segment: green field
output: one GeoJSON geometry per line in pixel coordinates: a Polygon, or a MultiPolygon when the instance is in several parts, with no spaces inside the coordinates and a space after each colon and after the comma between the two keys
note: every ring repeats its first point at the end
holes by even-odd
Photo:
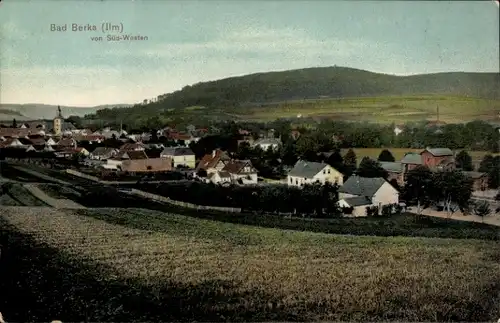
{"type": "Polygon", "coordinates": [[[427,120],[435,120],[438,106],[441,120],[450,123],[466,122],[477,119],[486,120],[494,120],[500,111],[500,101],[459,97],[424,96],[416,97],[395,97],[361,98],[312,100],[296,101],[255,108],[245,109],[245,114],[235,113],[241,118],[260,121],[268,121],[283,117],[296,117],[300,115],[304,117],[321,117],[339,120],[360,121],[369,121],[381,123],[400,123],[427,120]]]}
{"type": "Polygon", "coordinates": [[[0,223],[5,229],[0,232],[0,241],[9,251],[0,272],[1,289],[11,295],[4,303],[4,315],[18,321],[57,319],[64,321],[285,321],[383,321],[495,321],[500,315],[500,272],[498,268],[500,245],[494,241],[389,237],[357,237],[261,228],[210,221],[138,209],[99,209],[74,211],[45,208],[12,208],[0,215],[0,223]]]}

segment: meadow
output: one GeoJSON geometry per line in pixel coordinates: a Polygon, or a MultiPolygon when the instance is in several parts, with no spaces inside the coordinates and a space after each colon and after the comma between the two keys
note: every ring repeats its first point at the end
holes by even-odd
{"type": "Polygon", "coordinates": [[[256,321],[273,320],[306,321],[326,320],[335,321],[490,321],[497,320],[500,314],[500,273],[498,269],[500,245],[493,241],[424,238],[380,237],[361,237],[281,230],[223,223],[140,209],[91,209],[74,211],[34,208],[10,208],[0,216],[0,223],[5,229],[0,232],[0,243],[5,246],[0,269],[0,284],[0,310],[13,321],[22,321],[59,319],[63,321],[256,321]]]}
{"type": "Polygon", "coordinates": [[[265,105],[261,107],[247,107],[234,109],[231,115],[245,120],[254,121],[270,121],[280,118],[297,118],[298,114],[304,117],[317,117],[336,120],[363,121],[382,123],[401,123],[428,120],[436,120],[438,106],[439,108],[440,120],[449,123],[457,123],[466,122],[478,119],[483,120],[498,120],[498,114],[500,110],[500,100],[492,100],[463,97],[430,96],[395,96],[364,98],[324,99],[293,101],[265,105]]]}

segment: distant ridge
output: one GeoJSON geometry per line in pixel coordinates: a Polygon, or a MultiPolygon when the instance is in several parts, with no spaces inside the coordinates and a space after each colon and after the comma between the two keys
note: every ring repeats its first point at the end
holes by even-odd
{"type": "MultiPolygon", "coordinates": [[[[51,119],[55,117],[57,110],[57,105],[52,105],[32,103],[25,104],[0,104],[0,120],[7,118],[13,119],[16,114],[20,117],[18,120],[48,119],[51,119]]],[[[85,115],[94,113],[98,110],[112,107],[123,108],[133,106],[129,104],[113,104],[111,105],[102,105],[90,107],[79,107],[65,106],[61,105],[61,110],[64,117],[75,116],[83,117],[85,115]]]]}

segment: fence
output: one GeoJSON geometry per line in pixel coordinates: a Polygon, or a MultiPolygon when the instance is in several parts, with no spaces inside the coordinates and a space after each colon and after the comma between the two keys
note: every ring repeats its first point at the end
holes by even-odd
{"type": "MultiPolygon", "coordinates": [[[[234,213],[241,213],[241,208],[220,207],[212,206],[208,206],[198,205],[190,203],[173,200],[169,198],[154,194],[135,189],[131,189],[129,193],[137,195],[156,201],[167,203],[178,206],[188,208],[202,210],[214,210],[223,212],[234,213]]],[[[96,177],[81,173],[73,170],[67,169],[66,172],[71,175],[77,176],[83,178],[100,183],[107,184],[111,184],[115,182],[112,182],[103,181],[96,177]]],[[[119,184],[124,182],[116,182],[119,184]]]]}
{"type": "Polygon", "coordinates": [[[222,207],[198,205],[190,203],[173,200],[169,198],[154,194],[135,189],[130,189],[130,193],[144,197],[153,200],[160,202],[163,202],[182,207],[201,210],[212,210],[230,213],[241,213],[241,208],[222,207]]]}

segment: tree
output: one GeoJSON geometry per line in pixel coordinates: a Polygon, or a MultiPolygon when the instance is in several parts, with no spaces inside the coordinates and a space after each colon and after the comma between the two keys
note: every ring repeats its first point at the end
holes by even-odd
{"type": "Polygon", "coordinates": [[[395,162],[395,158],[391,152],[387,149],[383,149],[385,150],[382,150],[378,157],[378,161],[383,162],[395,162]]]}
{"type": "Polygon", "coordinates": [[[488,202],[484,201],[477,203],[474,208],[474,214],[481,217],[483,224],[484,222],[484,217],[489,215],[491,214],[491,210],[489,205],[488,202]]]}
{"type": "Polygon", "coordinates": [[[452,171],[435,172],[432,177],[433,184],[432,195],[433,201],[444,204],[443,205],[449,216],[453,214],[455,210],[452,206],[453,203],[463,209],[467,208],[473,191],[473,181],[460,171],[454,170],[452,171]]]}
{"type": "Polygon", "coordinates": [[[12,128],[17,128],[17,122],[15,118],[14,117],[12,124],[12,128]]]}
{"type": "Polygon", "coordinates": [[[345,173],[344,175],[348,176],[352,175],[355,171],[357,167],[357,157],[355,153],[352,149],[349,149],[345,155],[344,156],[344,167],[345,173]]]}
{"type": "Polygon", "coordinates": [[[368,157],[364,157],[360,163],[360,164],[356,172],[357,175],[361,177],[366,177],[373,178],[378,177],[387,178],[388,176],[388,172],[383,168],[382,167],[379,162],[372,159],[368,157]]]}
{"type": "Polygon", "coordinates": [[[430,203],[433,187],[432,177],[432,173],[428,167],[424,166],[418,166],[407,173],[406,179],[406,183],[403,190],[403,197],[408,203],[417,204],[417,215],[421,215],[422,210],[430,205],[430,203]]]}
{"type": "Polygon", "coordinates": [[[490,154],[488,154],[484,156],[480,164],[478,171],[480,172],[489,173],[492,168],[494,164],[494,157],[490,154]]]}
{"type": "Polygon", "coordinates": [[[464,171],[472,171],[473,169],[472,158],[465,150],[461,150],[457,155],[455,159],[456,161],[456,166],[464,171]]]}
{"type": "Polygon", "coordinates": [[[491,167],[489,171],[488,172],[488,185],[490,189],[496,189],[500,187],[500,156],[495,156],[493,159],[491,167]]]}
{"type": "Polygon", "coordinates": [[[294,140],[290,140],[285,143],[285,144],[281,152],[281,158],[283,162],[284,165],[290,166],[295,165],[298,159],[298,157],[296,145],[293,141],[294,140]]]}

